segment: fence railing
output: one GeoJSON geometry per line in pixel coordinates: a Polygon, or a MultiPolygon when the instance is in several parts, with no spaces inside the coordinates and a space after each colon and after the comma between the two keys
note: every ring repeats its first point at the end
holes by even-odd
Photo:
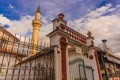
{"type": "Polygon", "coordinates": [[[30,39],[25,40],[27,39],[26,38],[21,40],[21,38],[17,39],[10,36],[5,36],[3,35],[0,39],[0,80],[53,80],[55,79],[54,74],[54,47],[49,47],[48,44],[42,43],[38,44],[37,47],[34,48],[34,46],[32,44],[30,39]],[[33,48],[36,49],[37,51],[36,55],[30,55],[33,48]]]}

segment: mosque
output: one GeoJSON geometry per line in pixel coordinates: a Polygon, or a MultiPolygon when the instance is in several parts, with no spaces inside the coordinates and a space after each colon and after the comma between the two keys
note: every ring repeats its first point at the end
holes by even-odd
{"type": "Polygon", "coordinates": [[[33,39],[28,42],[22,41],[0,26],[0,32],[1,33],[0,38],[0,65],[0,80],[103,80],[101,75],[98,54],[97,52],[99,48],[95,46],[94,45],[94,37],[90,31],[87,32],[87,36],[82,34],[67,26],[67,21],[63,18],[65,17],[63,13],[58,14],[56,18],[52,20],[53,26],[53,31],[47,35],[50,39],[50,47],[44,47],[38,44],[39,40],[39,32],[42,25],[42,22],[40,18],[41,16],[40,11],[40,7],[38,7],[36,11],[35,17],[33,21],[32,20],[33,30],[32,38],[33,39]]]}

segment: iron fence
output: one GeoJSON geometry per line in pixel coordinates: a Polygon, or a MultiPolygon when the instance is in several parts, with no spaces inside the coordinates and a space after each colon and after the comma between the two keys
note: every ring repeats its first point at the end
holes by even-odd
{"type": "Polygon", "coordinates": [[[0,38],[0,80],[53,80],[55,79],[54,72],[54,47],[50,47],[46,44],[42,45],[44,43],[42,43],[38,45],[34,48],[34,46],[32,44],[30,39],[23,38],[25,39],[21,40],[21,37],[18,39],[12,36],[8,36],[5,34],[3,34],[0,38]],[[37,51],[35,55],[31,55],[31,51],[33,48],[37,50],[35,51],[37,51]]]}

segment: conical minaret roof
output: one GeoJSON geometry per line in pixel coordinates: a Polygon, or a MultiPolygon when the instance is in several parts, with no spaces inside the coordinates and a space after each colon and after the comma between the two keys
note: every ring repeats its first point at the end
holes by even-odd
{"type": "Polygon", "coordinates": [[[40,13],[40,7],[39,5],[36,11],[36,13],[40,13]]]}

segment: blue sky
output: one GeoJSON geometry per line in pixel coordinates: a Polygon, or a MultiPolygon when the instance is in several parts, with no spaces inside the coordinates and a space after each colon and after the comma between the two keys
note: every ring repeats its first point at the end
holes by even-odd
{"type": "MultiPolygon", "coordinates": [[[[90,11],[95,9],[106,5],[107,4],[111,3],[113,5],[110,7],[114,7],[119,4],[120,4],[120,1],[118,0],[91,0],[93,1],[89,0],[72,0],[74,1],[68,0],[40,0],[40,4],[41,10],[42,15],[45,16],[52,13],[52,15],[56,15],[55,13],[63,12],[64,14],[69,15],[65,17],[68,19],[74,19],[79,18],[85,15],[90,11]]],[[[12,20],[19,20],[21,15],[22,16],[29,15],[34,16],[34,13],[36,9],[39,4],[39,0],[13,0],[15,1],[11,0],[0,0],[0,5],[1,11],[0,9],[0,14],[4,14],[4,16],[12,20]]]]}
{"type": "Polygon", "coordinates": [[[68,26],[84,34],[86,34],[89,29],[93,34],[95,37],[95,41],[96,45],[97,45],[101,44],[101,40],[103,39],[107,39],[108,41],[108,46],[116,53],[120,53],[120,42],[119,44],[120,38],[117,36],[120,36],[120,31],[119,33],[120,27],[120,0],[39,0],[0,0],[0,24],[9,31],[14,34],[16,34],[24,36],[31,36],[32,29],[32,25],[31,24],[35,14],[36,8],[40,5],[41,10],[42,18],[41,17],[43,23],[41,31],[41,37],[42,39],[46,39],[45,35],[49,33],[48,32],[52,31],[52,25],[51,20],[55,18],[57,15],[57,14],[61,12],[65,14],[65,20],[69,21],[68,22],[68,26]]]}

